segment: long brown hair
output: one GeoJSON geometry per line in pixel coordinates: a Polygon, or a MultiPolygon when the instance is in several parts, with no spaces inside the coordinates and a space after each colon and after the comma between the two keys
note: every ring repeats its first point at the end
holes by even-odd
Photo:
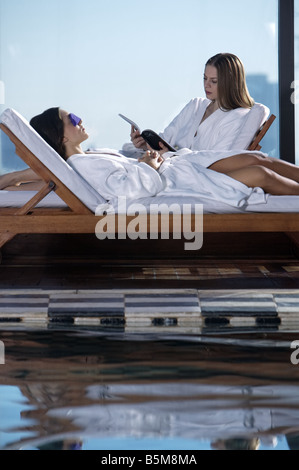
{"type": "Polygon", "coordinates": [[[36,116],[31,119],[30,124],[47,143],[64,159],[66,159],[66,152],[64,142],[64,124],[59,113],[60,107],[48,109],[41,114],[36,116]]]}
{"type": "Polygon", "coordinates": [[[220,53],[209,59],[205,66],[213,66],[217,69],[218,75],[218,100],[220,108],[227,111],[241,107],[244,108],[250,108],[254,105],[254,101],[251,97],[248,90],[246,82],[245,70],[242,62],[236,55],[229,53],[220,53]]]}

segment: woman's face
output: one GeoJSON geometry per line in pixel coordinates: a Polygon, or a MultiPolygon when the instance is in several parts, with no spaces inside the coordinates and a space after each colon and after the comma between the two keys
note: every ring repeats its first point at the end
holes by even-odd
{"type": "Polygon", "coordinates": [[[214,101],[218,99],[218,72],[215,66],[207,65],[205,69],[204,78],[204,85],[206,96],[210,100],[214,101]]]}
{"type": "Polygon", "coordinates": [[[79,145],[83,142],[88,139],[88,135],[85,130],[84,125],[83,127],[81,119],[77,125],[71,118],[71,114],[64,110],[60,109],[60,116],[63,122],[64,126],[64,137],[66,141],[71,143],[75,145],[79,145]]]}

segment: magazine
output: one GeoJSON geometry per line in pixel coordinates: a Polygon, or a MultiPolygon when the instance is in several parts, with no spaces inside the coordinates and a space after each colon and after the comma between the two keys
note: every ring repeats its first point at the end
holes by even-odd
{"type": "Polygon", "coordinates": [[[133,121],[125,116],[121,114],[118,115],[127,122],[137,130],[143,138],[153,150],[157,150],[157,151],[161,150],[161,148],[158,142],[162,142],[169,150],[170,151],[174,152],[177,150],[173,147],[166,141],[162,138],[155,132],[149,129],[147,129],[141,132],[140,127],[133,121]]]}

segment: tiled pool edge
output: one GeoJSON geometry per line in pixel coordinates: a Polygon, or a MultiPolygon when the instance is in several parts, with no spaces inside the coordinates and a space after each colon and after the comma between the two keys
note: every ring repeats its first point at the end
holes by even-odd
{"type": "Polygon", "coordinates": [[[47,291],[38,289],[26,290],[0,290],[0,328],[6,324],[46,325],[58,323],[66,323],[76,325],[117,326],[132,330],[146,327],[182,329],[187,328],[193,328],[208,331],[232,329],[255,329],[259,328],[286,329],[299,326],[299,290],[251,290],[209,291],[192,289],[170,290],[70,290],[51,290],[47,291]]]}

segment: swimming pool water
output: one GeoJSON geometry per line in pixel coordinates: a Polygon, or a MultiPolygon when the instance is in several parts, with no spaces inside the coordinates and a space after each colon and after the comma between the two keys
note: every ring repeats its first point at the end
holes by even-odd
{"type": "Polygon", "coordinates": [[[221,334],[175,334],[175,329],[157,333],[129,334],[117,329],[108,331],[95,328],[56,326],[38,329],[26,329],[8,326],[0,331],[0,340],[5,344],[5,364],[1,365],[0,394],[0,449],[17,449],[150,450],[198,450],[202,449],[245,448],[272,450],[299,448],[299,365],[291,363],[291,343],[299,338],[299,331],[273,332],[221,334]]]}

